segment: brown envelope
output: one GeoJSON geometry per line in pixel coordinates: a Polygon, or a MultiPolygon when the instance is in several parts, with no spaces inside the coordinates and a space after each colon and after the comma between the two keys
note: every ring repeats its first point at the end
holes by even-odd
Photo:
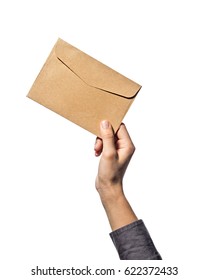
{"type": "Polygon", "coordinates": [[[132,81],[93,58],[59,38],[35,81],[27,96],[37,102],[57,113],[80,126],[98,136],[99,136],[99,125],[100,121],[106,119],[110,121],[115,131],[117,130],[125,115],[141,87],[140,85],[132,81]]]}

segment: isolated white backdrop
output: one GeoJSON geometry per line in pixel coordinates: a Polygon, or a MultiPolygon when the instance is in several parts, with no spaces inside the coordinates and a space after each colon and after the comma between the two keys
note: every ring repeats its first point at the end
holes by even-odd
{"type": "Polygon", "coordinates": [[[97,1],[93,0],[25,1],[7,1],[0,3],[1,56],[0,69],[0,118],[1,122],[0,157],[1,170],[0,181],[0,206],[1,224],[0,235],[1,273],[5,279],[30,279],[30,269],[38,265],[43,267],[95,263],[117,263],[118,256],[108,235],[110,228],[94,187],[94,183],[99,159],[94,158],[93,148],[95,139],[93,135],[25,97],[56,40],[60,37],[142,85],[142,89],[124,120],[137,149],[125,176],[125,192],[139,218],[144,220],[163,259],[170,265],[180,264],[182,279],[191,279],[189,275],[203,275],[203,266],[207,258],[207,200],[208,134],[207,130],[208,110],[208,86],[207,79],[208,69],[207,10],[206,1],[155,1],[113,0],[97,1]]]}

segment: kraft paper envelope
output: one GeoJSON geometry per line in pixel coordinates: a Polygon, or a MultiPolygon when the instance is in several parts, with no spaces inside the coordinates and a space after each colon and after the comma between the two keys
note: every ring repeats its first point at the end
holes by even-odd
{"type": "Polygon", "coordinates": [[[126,113],[136,96],[141,87],[140,85],[127,78],[83,52],[62,40],[58,39],[50,54],[30,90],[27,96],[37,102],[96,135],[99,136],[99,127],[100,121],[106,119],[110,121],[115,131],[118,129],[126,113]]]}

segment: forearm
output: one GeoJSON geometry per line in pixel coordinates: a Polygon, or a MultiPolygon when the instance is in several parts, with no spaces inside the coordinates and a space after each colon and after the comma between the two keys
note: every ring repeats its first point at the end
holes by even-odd
{"type": "Polygon", "coordinates": [[[107,215],[112,231],[110,235],[115,246],[118,252],[120,259],[127,260],[161,260],[161,257],[154,245],[154,244],[142,220],[138,220],[137,216],[136,216],[124,194],[121,186],[117,190],[115,186],[110,190],[100,193],[101,200],[107,215]]]}
{"type": "Polygon", "coordinates": [[[121,124],[115,136],[111,124],[107,121],[102,121],[100,129],[102,139],[97,138],[94,149],[96,157],[102,154],[98,169],[98,173],[95,184],[108,218],[112,230],[111,237],[118,252],[120,259],[138,260],[151,259],[161,259],[142,220],[139,220],[133,211],[124,194],[122,184],[124,174],[131,158],[135,150],[134,146],[124,124],[121,124]]]}
{"type": "MultiPolygon", "coordinates": [[[[105,194],[100,195],[101,200],[107,215],[112,231],[116,230],[135,221],[139,220],[138,219],[131,207],[123,192],[121,191],[110,195],[105,193],[105,194]]],[[[122,186],[119,187],[121,188],[118,188],[122,190],[122,186]]]]}

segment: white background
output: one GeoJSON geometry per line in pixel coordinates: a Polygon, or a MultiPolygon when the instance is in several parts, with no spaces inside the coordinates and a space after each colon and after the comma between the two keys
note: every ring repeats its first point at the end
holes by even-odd
{"type": "Polygon", "coordinates": [[[1,32],[0,51],[0,132],[0,252],[1,256],[0,273],[3,279],[35,279],[30,274],[30,269],[38,265],[46,268],[50,266],[65,267],[70,265],[105,264],[119,265],[117,253],[109,236],[110,228],[94,185],[99,159],[95,159],[93,148],[95,139],[93,135],[25,97],[55,42],[60,37],[142,85],[142,89],[124,120],[137,149],[126,174],[124,183],[126,195],[139,218],[143,219],[156,245],[164,260],[162,264],[179,265],[181,272],[181,279],[188,279],[204,277],[203,267],[207,262],[207,203],[208,133],[207,129],[208,113],[208,32],[207,1],[161,1],[108,0],[102,1],[85,0],[29,1],[7,1],[0,3],[0,28],[1,32]]]}

